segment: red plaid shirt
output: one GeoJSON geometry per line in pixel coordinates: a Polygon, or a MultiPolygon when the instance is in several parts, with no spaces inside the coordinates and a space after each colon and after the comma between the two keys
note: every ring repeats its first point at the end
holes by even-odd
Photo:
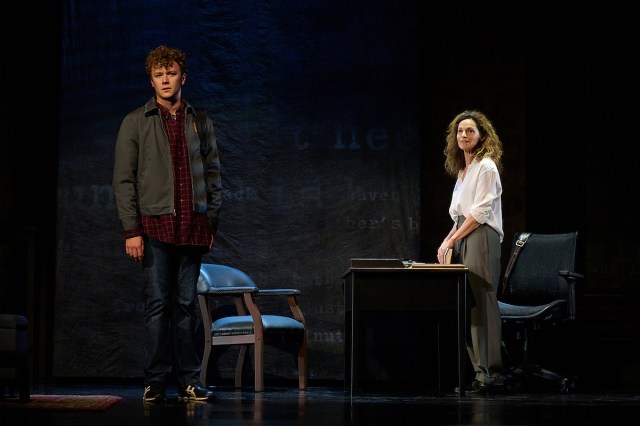
{"type": "Polygon", "coordinates": [[[156,216],[142,216],[142,231],[132,230],[125,232],[125,239],[145,233],[149,237],[165,243],[180,245],[209,246],[211,235],[206,214],[195,213],[193,209],[193,198],[188,146],[186,142],[184,102],[173,118],[168,109],[159,104],[160,112],[164,122],[169,141],[174,173],[174,196],[175,214],[168,214],[156,216]]]}

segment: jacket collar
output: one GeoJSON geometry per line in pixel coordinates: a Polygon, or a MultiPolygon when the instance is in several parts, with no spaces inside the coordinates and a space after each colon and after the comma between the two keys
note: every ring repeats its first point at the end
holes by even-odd
{"type": "MultiPolygon", "coordinates": [[[[155,97],[151,97],[144,106],[144,116],[157,115],[159,112],[159,108],[157,107],[155,97]]],[[[183,98],[182,100],[185,104],[185,113],[189,113],[193,114],[194,108],[186,101],[183,98]]]]}

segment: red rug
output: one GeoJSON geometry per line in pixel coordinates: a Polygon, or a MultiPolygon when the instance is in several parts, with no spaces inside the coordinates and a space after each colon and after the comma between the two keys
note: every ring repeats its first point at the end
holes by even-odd
{"type": "Polygon", "coordinates": [[[104,411],[123,399],[123,397],[110,395],[44,395],[36,394],[31,396],[31,400],[24,403],[20,403],[17,398],[13,399],[12,398],[0,399],[0,408],[11,407],[19,409],[67,410],[90,411],[104,411]]]}

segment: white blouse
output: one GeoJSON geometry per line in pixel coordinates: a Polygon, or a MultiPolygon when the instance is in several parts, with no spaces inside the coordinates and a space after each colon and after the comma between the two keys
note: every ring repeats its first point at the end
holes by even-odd
{"type": "Polygon", "coordinates": [[[449,212],[455,223],[457,218],[461,215],[466,217],[470,214],[478,223],[488,225],[498,232],[502,243],[504,235],[503,229],[501,200],[502,188],[499,172],[496,165],[492,159],[485,157],[478,162],[474,159],[468,168],[463,181],[461,172],[460,172],[453,191],[449,212]]]}

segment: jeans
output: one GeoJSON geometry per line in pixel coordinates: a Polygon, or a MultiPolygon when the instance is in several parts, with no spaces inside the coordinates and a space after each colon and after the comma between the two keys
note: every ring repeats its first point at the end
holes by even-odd
{"type": "Polygon", "coordinates": [[[145,302],[145,358],[144,362],[145,378],[145,386],[152,384],[164,386],[172,379],[180,386],[185,386],[199,381],[200,369],[200,357],[196,350],[195,340],[197,283],[200,272],[202,249],[197,247],[167,244],[145,237],[143,265],[145,280],[144,292],[145,302]]]}

